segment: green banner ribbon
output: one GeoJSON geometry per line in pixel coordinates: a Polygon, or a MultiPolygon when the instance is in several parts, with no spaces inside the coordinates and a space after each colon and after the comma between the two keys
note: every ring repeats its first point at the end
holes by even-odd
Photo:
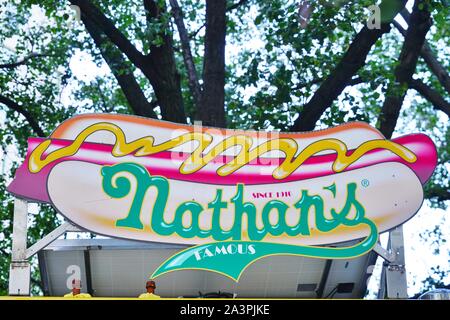
{"type": "Polygon", "coordinates": [[[353,246],[347,247],[337,247],[303,246],[255,241],[228,241],[216,242],[195,246],[182,251],[176,254],[167,260],[161,265],[157,269],[150,277],[155,278],[169,272],[180,270],[192,269],[212,271],[226,276],[237,282],[245,269],[251,264],[262,258],[274,255],[290,255],[329,259],[340,259],[353,258],[364,254],[370,251],[378,241],[378,233],[376,225],[370,219],[364,218],[361,222],[370,226],[370,233],[364,240],[353,246]]]}

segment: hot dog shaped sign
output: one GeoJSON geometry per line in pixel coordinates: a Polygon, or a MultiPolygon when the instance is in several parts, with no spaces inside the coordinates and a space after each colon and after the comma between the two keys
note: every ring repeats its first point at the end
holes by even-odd
{"type": "Polygon", "coordinates": [[[231,130],[184,125],[132,116],[105,114],[88,114],[74,117],[62,123],[48,139],[30,138],[27,156],[7,190],[15,195],[30,200],[50,203],[66,218],[82,228],[101,235],[145,241],[192,244],[190,248],[175,255],[153,272],[152,277],[180,269],[202,269],[221,273],[237,281],[246,267],[256,260],[271,255],[289,254],[331,259],[355,257],[367,253],[377,242],[378,234],[404,223],[418,211],[423,201],[423,185],[430,177],[437,163],[436,149],[430,138],[422,134],[411,134],[387,141],[379,131],[364,122],[353,122],[325,130],[305,133],[273,133],[231,130]],[[359,239],[356,245],[325,246],[359,239]]]}

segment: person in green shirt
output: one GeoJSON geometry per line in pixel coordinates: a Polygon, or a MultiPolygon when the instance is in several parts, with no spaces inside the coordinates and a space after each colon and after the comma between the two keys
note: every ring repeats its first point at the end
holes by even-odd
{"type": "Polygon", "coordinates": [[[155,294],[156,285],[154,281],[152,280],[150,280],[146,282],[146,288],[147,292],[140,295],[139,298],[140,299],[160,299],[161,297],[155,294]]]}
{"type": "Polygon", "coordinates": [[[91,298],[91,295],[87,293],[81,293],[81,280],[77,280],[73,279],[72,282],[72,291],[64,296],[64,298],[91,298]]]}

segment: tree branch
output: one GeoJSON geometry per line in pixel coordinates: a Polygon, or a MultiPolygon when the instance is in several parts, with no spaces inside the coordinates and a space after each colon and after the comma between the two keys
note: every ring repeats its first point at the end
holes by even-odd
{"type": "Polygon", "coordinates": [[[432,103],[435,108],[445,113],[450,117],[450,103],[445,100],[437,91],[430,87],[420,80],[414,79],[410,83],[410,88],[414,89],[430,102],[432,103]]]}
{"type": "Polygon", "coordinates": [[[190,90],[193,96],[196,109],[198,109],[200,105],[201,93],[201,87],[198,79],[198,75],[193,58],[189,41],[189,36],[184,23],[182,10],[178,4],[177,0],[169,0],[172,8],[172,13],[175,20],[180,37],[183,57],[188,76],[188,81],[190,90]]]}
{"type": "Polygon", "coordinates": [[[226,0],[206,0],[206,22],[205,45],[205,49],[203,69],[203,91],[201,97],[200,107],[196,115],[197,119],[202,121],[203,124],[208,126],[225,127],[226,123],[224,105],[225,92],[224,88],[225,84],[225,49],[226,27],[226,0]]]}
{"type": "Polygon", "coordinates": [[[249,1],[247,0],[241,0],[237,2],[236,3],[231,5],[226,8],[226,12],[229,12],[238,8],[247,2],[249,1]]]}
{"type": "Polygon", "coordinates": [[[111,42],[115,44],[130,60],[131,62],[139,68],[143,68],[144,59],[143,55],[125,36],[120,30],[116,28],[112,21],[105,16],[99,9],[88,0],[69,0],[71,4],[75,5],[79,7],[81,12],[81,17],[83,20],[88,19],[97,25],[101,27],[102,31],[107,35],[111,42]]]}
{"type": "Polygon", "coordinates": [[[37,57],[44,57],[48,55],[36,53],[31,53],[30,55],[26,57],[19,61],[11,63],[1,64],[0,65],[0,69],[12,69],[25,64],[30,60],[37,57]]]}
{"type": "MultiPolygon", "coordinates": [[[[318,84],[322,83],[325,79],[323,78],[319,78],[317,79],[313,79],[312,81],[305,83],[301,83],[296,86],[291,88],[291,90],[298,90],[306,87],[310,85],[318,84]]],[[[354,77],[356,78],[352,78],[348,83],[347,86],[351,86],[360,84],[365,82],[365,80],[361,77],[354,77]]]]}
{"type": "Polygon", "coordinates": [[[448,190],[442,189],[436,190],[438,189],[434,189],[430,190],[425,190],[425,198],[429,199],[432,198],[436,198],[437,201],[441,202],[450,200],[450,191],[448,190]]]}
{"type": "Polygon", "coordinates": [[[410,23],[400,55],[399,59],[399,63],[395,70],[395,82],[389,86],[386,96],[378,121],[380,130],[386,138],[390,138],[395,128],[406,93],[415,71],[420,52],[425,40],[426,35],[431,26],[431,21],[430,14],[426,0],[416,0],[414,4],[413,12],[410,18],[410,23]],[[423,6],[423,10],[418,8],[423,6]]]}
{"type": "Polygon", "coordinates": [[[9,256],[12,254],[7,252],[5,252],[7,251],[2,248],[0,248],[0,252],[1,252],[3,256],[9,256]]]}
{"type": "Polygon", "coordinates": [[[302,111],[292,127],[290,131],[308,131],[313,130],[317,122],[325,111],[331,106],[333,102],[342,92],[359,69],[364,66],[366,58],[371,48],[382,35],[390,31],[390,27],[388,23],[382,23],[380,29],[370,29],[366,26],[358,33],[339,63],[333,71],[321,85],[307,104],[304,106],[302,111]]]}
{"type": "Polygon", "coordinates": [[[299,2],[298,7],[298,17],[300,24],[300,29],[304,29],[308,26],[311,15],[314,9],[314,6],[307,0],[303,0],[299,2]]]}
{"type": "Polygon", "coordinates": [[[4,104],[5,105],[9,108],[23,115],[28,122],[35,133],[40,137],[44,137],[46,136],[40,126],[38,122],[30,112],[20,105],[6,96],[0,95],[0,103],[4,104]]]}
{"type": "Polygon", "coordinates": [[[411,13],[409,12],[407,8],[403,8],[400,12],[401,15],[407,24],[409,25],[410,21],[410,17],[411,13]]]}
{"type": "MultiPolygon", "coordinates": [[[[173,48],[173,42],[171,33],[164,31],[157,35],[163,39],[161,43],[155,43],[154,39],[149,39],[150,45],[150,52],[144,59],[145,65],[142,70],[149,80],[155,92],[156,98],[161,108],[161,112],[163,119],[170,121],[181,123],[186,123],[186,119],[181,91],[180,75],[176,67],[175,56],[173,48]]],[[[162,22],[165,14],[167,10],[163,1],[147,0],[143,0],[144,6],[146,12],[147,22],[150,29],[153,21],[162,22]]],[[[170,25],[166,25],[167,30],[170,25]]]]}
{"type": "MultiPolygon", "coordinates": [[[[241,0],[236,3],[228,7],[227,7],[226,11],[227,13],[233,10],[238,8],[247,2],[249,1],[247,0],[241,0]]],[[[201,26],[197,28],[197,30],[190,34],[189,37],[191,39],[197,36],[198,33],[206,26],[206,22],[201,25],[201,26]]]]}
{"type": "Polygon", "coordinates": [[[99,49],[102,56],[110,68],[113,74],[120,86],[131,108],[136,115],[147,117],[156,118],[156,115],[151,104],[149,102],[145,96],[133,73],[133,68],[127,65],[127,63],[121,53],[108,39],[101,31],[99,27],[90,20],[83,17],[82,19],[88,32],[93,39],[96,45],[99,49]]]}
{"type": "MultiPolygon", "coordinates": [[[[450,94],[450,76],[446,69],[439,62],[432,51],[426,39],[420,53],[425,62],[429,68],[437,78],[446,91],[450,94]]],[[[394,25],[403,36],[406,36],[407,31],[396,21],[394,21],[394,25]]],[[[410,14],[405,9],[408,18],[410,14]]],[[[402,16],[406,16],[403,14],[402,12],[402,16]]]]}

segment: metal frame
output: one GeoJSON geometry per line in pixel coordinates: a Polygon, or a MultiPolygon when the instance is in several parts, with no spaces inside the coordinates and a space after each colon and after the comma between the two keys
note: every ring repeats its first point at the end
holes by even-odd
{"type": "Polygon", "coordinates": [[[10,296],[29,296],[30,294],[31,266],[29,260],[33,255],[37,253],[59,237],[67,232],[85,232],[67,221],[42,238],[29,248],[27,248],[27,231],[28,209],[28,203],[25,199],[15,198],[14,203],[13,229],[12,240],[12,252],[10,268],[9,283],[9,287],[8,291],[10,296]]]}
{"type": "Polygon", "coordinates": [[[329,276],[333,260],[326,260],[325,268],[324,269],[321,280],[316,291],[317,297],[318,298],[323,298],[325,288],[328,280],[328,276],[329,276]]]}
{"type": "Polygon", "coordinates": [[[86,281],[87,293],[91,294],[89,295],[94,295],[94,291],[92,285],[91,265],[90,253],[90,249],[88,247],[87,249],[83,251],[84,257],[84,262],[86,281]]]}
{"type": "Polygon", "coordinates": [[[378,295],[379,299],[408,299],[407,288],[407,283],[405,263],[403,227],[399,226],[389,232],[388,248],[385,249],[378,244],[373,249],[378,255],[384,259],[382,270],[378,295]]]}
{"type": "Polygon", "coordinates": [[[50,282],[47,265],[44,255],[45,255],[43,250],[37,253],[38,257],[39,272],[40,272],[41,281],[43,293],[44,296],[49,296],[50,294],[50,282]]]}
{"type": "Polygon", "coordinates": [[[62,235],[67,232],[81,232],[84,230],[81,230],[77,227],[68,222],[66,222],[61,225],[45,236],[40,240],[30,247],[31,248],[26,249],[26,259],[30,258],[39,251],[47,246],[55,240],[62,235]]]}
{"type": "Polygon", "coordinates": [[[27,242],[27,229],[28,209],[28,205],[27,201],[15,197],[14,206],[12,248],[12,254],[10,267],[9,288],[9,295],[30,295],[30,278],[31,266],[26,256],[27,242]]]}

